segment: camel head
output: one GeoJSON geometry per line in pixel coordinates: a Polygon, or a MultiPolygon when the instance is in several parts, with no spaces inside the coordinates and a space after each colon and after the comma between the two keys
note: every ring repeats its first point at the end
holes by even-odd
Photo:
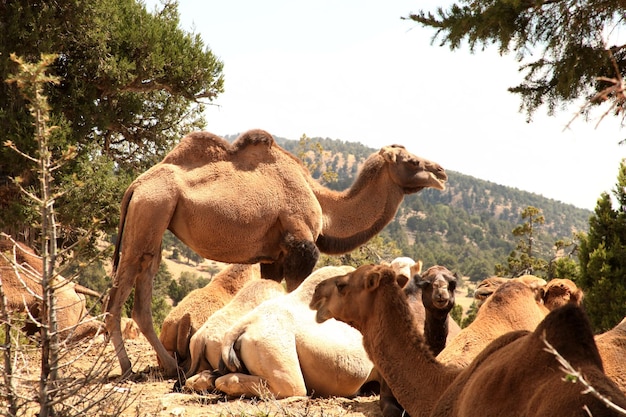
{"type": "Polygon", "coordinates": [[[475,291],[474,296],[477,308],[479,308],[496,290],[500,286],[504,283],[511,281],[517,281],[522,283],[529,287],[535,294],[536,299],[539,303],[543,303],[542,299],[544,294],[542,289],[546,284],[545,280],[536,276],[527,274],[514,278],[510,278],[494,276],[487,278],[480,282],[475,291]]]}
{"type": "Polygon", "coordinates": [[[424,306],[427,310],[441,310],[447,314],[454,306],[455,302],[455,292],[458,276],[442,266],[437,265],[429,268],[423,275],[416,274],[414,277],[418,286],[422,289],[422,299],[424,306]]]}
{"type": "Polygon", "coordinates": [[[583,300],[583,291],[579,288],[578,288],[574,282],[568,279],[562,279],[556,278],[551,280],[543,286],[542,296],[545,307],[550,311],[570,303],[580,306],[583,300]]]}
{"type": "Polygon", "coordinates": [[[391,267],[383,265],[363,265],[350,273],[324,280],[317,285],[309,306],[316,311],[316,320],[320,323],[332,318],[346,323],[358,330],[362,330],[366,319],[370,316],[370,308],[374,302],[375,290],[383,284],[388,285],[398,285],[400,292],[409,279],[403,275],[396,275],[391,267]]]}
{"type": "Polygon", "coordinates": [[[382,147],[379,153],[388,164],[393,181],[404,190],[405,194],[410,194],[418,192],[425,188],[434,188],[440,190],[444,190],[447,179],[447,175],[445,171],[439,164],[414,155],[408,152],[404,146],[400,145],[393,145],[382,147]]]}

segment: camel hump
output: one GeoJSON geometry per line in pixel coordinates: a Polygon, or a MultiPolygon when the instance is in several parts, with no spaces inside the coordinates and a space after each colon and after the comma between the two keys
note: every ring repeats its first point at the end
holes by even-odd
{"type": "Polygon", "coordinates": [[[594,335],[588,318],[584,310],[574,304],[567,304],[564,306],[556,309],[548,314],[535,330],[534,334],[542,340],[545,334],[545,338],[556,350],[574,366],[580,365],[590,362],[599,367],[599,369],[603,369],[602,361],[594,339],[594,335]]]}
{"type": "Polygon", "coordinates": [[[163,164],[170,164],[180,166],[190,166],[217,161],[227,160],[232,146],[224,139],[212,133],[204,131],[198,131],[190,133],[183,137],[179,143],[168,153],[162,161],[163,164]]]}
{"type": "Polygon", "coordinates": [[[266,131],[259,129],[254,129],[243,133],[233,142],[232,147],[232,153],[237,152],[248,146],[255,145],[263,145],[271,148],[275,143],[274,139],[272,135],[266,131]]]}

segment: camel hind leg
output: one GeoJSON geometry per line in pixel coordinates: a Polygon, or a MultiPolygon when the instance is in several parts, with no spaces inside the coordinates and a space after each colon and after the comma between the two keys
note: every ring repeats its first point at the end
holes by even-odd
{"type": "MultiPolygon", "coordinates": [[[[160,249],[158,254],[149,260],[150,266],[146,273],[138,274],[135,286],[135,294],[132,315],[133,320],[136,322],[139,328],[156,352],[160,365],[163,369],[166,376],[176,376],[178,371],[178,367],[176,359],[169,354],[158,337],[154,329],[151,306],[153,289],[152,281],[158,270],[161,258],[160,249]]],[[[143,255],[147,258],[150,256],[143,255]]]]}

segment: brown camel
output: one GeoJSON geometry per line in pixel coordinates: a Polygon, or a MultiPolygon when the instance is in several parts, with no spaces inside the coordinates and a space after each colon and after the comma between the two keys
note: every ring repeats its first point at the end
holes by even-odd
{"type": "Polygon", "coordinates": [[[289,292],[297,287],[314,268],[319,252],[338,254],[351,251],[381,231],[393,218],[405,195],[418,192],[425,188],[444,189],[447,176],[443,168],[437,164],[411,154],[402,145],[385,146],[366,160],[352,186],[343,192],[332,191],[314,180],[301,161],[278,146],[268,132],[254,129],[243,134],[232,144],[208,132],[195,132],[188,135],[159,163],[141,175],[129,186],[122,199],[118,239],[113,260],[114,273],[107,306],[106,324],[124,375],[133,371],[120,332],[121,308],[134,286],[135,294],[132,316],[156,352],[165,375],[176,375],[177,364],[160,342],[153,328],[151,310],[152,280],[160,264],[162,235],[168,228],[184,243],[205,258],[228,263],[261,263],[262,277],[279,281],[285,278],[289,292]]]}
{"type": "MultiPolygon", "coordinates": [[[[584,387],[566,380],[555,357],[545,350],[544,338],[556,348],[602,394],[624,409],[626,405],[626,397],[604,373],[588,319],[581,308],[573,304],[568,304],[550,313],[533,332],[521,331],[507,333],[494,341],[465,369],[440,363],[435,358],[418,330],[402,289],[407,279],[385,266],[365,265],[346,275],[328,279],[317,285],[310,307],[317,310],[316,319],[321,322],[333,318],[350,324],[362,333],[365,350],[400,402],[412,417],[472,417],[478,415],[492,417],[504,415],[534,417],[547,417],[557,415],[606,417],[620,415],[618,411],[609,408],[594,396],[583,393],[584,387]]],[[[529,289],[522,283],[512,281],[509,285],[529,289]]]]}
{"type": "MultiPolygon", "coordinates": [[[[411,274],[407,274],[406,268],[410,266],[410,261],[403,261],[399,263],[397,258],[390,265],[396,274],[411,275],[407,284],[403,287],[403,291],[407,297],[407,301],[415,319],[418,329],[423,330],[425,341],[433,353],[437,354],[445,347],[448,340],[452,340],[462,329],[448,314],[454,306],[456,283],[458,276],[442,266],[437,265],[429,268],[421,274],[421,262],[411,267],[411,274]],[[404,264],[404,269],[396,266],[404,264]]],[[[404,417],[408,414],[400,405],[385,380],[380,377],[380,395],[379,404],[383,417],[404,417]]]]}
{"type": "Polygon", "coordinates": [[[601,356],[606,374],[618,385],[622,392],[626,393],[626,316],[616,327],[599,335],[595,336],[596,343],[601,356]]]}
{"type": "MultiPolygon", "coordinates": [[[[41,320],[41,303],[42,291],[41,282],[43,271],[43,261],[32,249],[24,244],[0,238],[0,252],[4,253],[6,257],[0,255],[0,282],[7,301],[8,311],[17,312],[26,312],[36,320],[41,320]]],[[[104,332],[104,325],[89,314],[87,310],[85,295],[99,298],[101,294],[75,283],[59,275],[52,282],[55,288],[57,314],[57,326],[61,340],[72,342],[84,339],[104,332]]],[[[27,335],[37,334],[40,330],[39,325],[27,319],[23,329],[27,335]]]]}
{"type": "Polygon", "coordinates": [[[511,331],[522,330],[533,331],[549,312],[541,300],[543,279],[538,279],[534,281],[529,279],[512,278],[501,284],[479,309],[473,322],[461,330],[457,336],[436,356],[440,362],[465,367],[490,343],[498,337],[511,331]]]}

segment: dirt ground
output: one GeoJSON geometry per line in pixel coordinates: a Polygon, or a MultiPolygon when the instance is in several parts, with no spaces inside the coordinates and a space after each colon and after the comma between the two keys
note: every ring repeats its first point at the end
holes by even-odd
{"type": "Polygon", "coordinates": [[[180,393],[173,391],[175,379],[163,379],[157,369],[156,355],[143,335],[136,339],[126,340],[125,344],[133,364],[133,369],[143,375],[143,381],[120,381],[119,376],[121,372],[112,347],[103,340],[95,340],[100,345],[80,358],[72,364],[73,374],[78,375],[82,372],[87,372],[98,360],[107,363],[106,376],[93,384],[100,384],[101,394],[110,404],[106,413],[101,409],[93,415],[111,415],[129,417],[163,417],[167,416],[180,417],[216,416],[311,417],[332,417],[336,416],[359,417],[382,417],[379,408],[377,395],[362,396],[351,398],[336,397],[326,398],[295,397],[279,400],[271,398],[255,399],[229,399],[216,394],[180,393]]]}

